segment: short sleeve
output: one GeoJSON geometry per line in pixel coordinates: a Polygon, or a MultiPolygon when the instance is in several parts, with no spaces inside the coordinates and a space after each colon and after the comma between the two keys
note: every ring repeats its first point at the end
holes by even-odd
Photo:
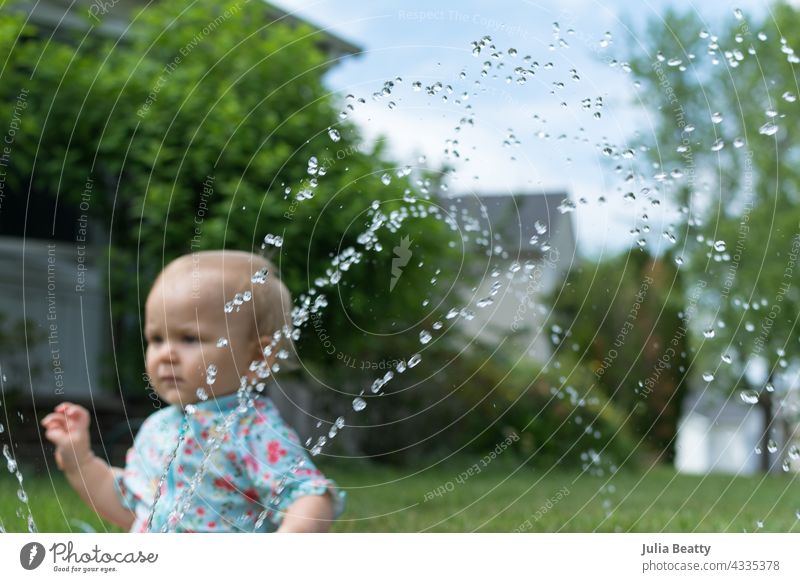
{"type": "Polygon", "coordinates": [[[333,481],[327,478],[312,462],[306,452],[300,445],[296,434],[280,417],[273,409],[269,408],[253,428],[249,436],[244,461],[252,483],[264,508],[268,510],[267,517],[274,525],[279,526],[288,508],[297,500],[306,496],[322,496],[329,492],[334,508],[334,517],[338,518],[344,510],[346,496],[333,481]]]}
{"type": "MultiPolygon", "coordinates": [[[[338,518],[343,513],[345,502],[345,495],[337,486],[335,482],[325,477],[311,462],[304,453],[300,453],[304,461],[299,466],[287,468],[286,479],[281,489],[280,481],[275,484],[276,488],[274,493],[278,498],[276,510],[270,518],[275,525],[280,525],[287,510],[297,500],[306,496],[322,496],[329,492],[334,508],[334,519],[338,518]]],[[[296,457],[295,464],[300,460],[296,457]]]]}
{"type": "MultiPolygon", "coordinates": [[[[126,484],[125,471],[121,469],[114,469],[115,477],[114,481],[117,497],[123,507],[135,512],[137,504],[141,501],[131,488],[126,484]]],[[[133,449],[129,449],[128,456],[133,452],[133,449]]]]}

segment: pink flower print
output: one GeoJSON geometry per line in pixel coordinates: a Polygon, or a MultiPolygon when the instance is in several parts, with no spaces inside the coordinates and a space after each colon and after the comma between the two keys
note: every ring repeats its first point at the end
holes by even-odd
{"type": "Polygon", "coordinates": [[[260,499],[257,489],[251,487],[244,491],[243,490],[243,495],[249,502],[254,503],[258,503],[260,499]]]}
{"type": "Polygon", "coordinates": [[[281,446],[281,442],[277,440],[269,441],[267,448],[268,456],[268,460],[270,464],[275,464],[283,457],[287,454],[287,450],[281,446]]]}
{"type": "Polygon", "coordinates": [[[222,478],[218,478],[213,481],[213,485],[218,488],[223,489],[229,491],[234,491],[235,487],[233,483],[231,478],[227,477],[222,478]]]}
{"type": "Polygon", "coordinates": [[[255,457],[255,456],[250,453],[246,453],[242,460],[247,470],[248,470],[254,473],[258,472],[259,466],[258,462],[255,457]]]}

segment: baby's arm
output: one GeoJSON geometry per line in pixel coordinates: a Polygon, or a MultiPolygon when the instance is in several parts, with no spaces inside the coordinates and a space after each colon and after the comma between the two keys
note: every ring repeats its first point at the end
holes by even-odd
{"type": "Polygon", "coordinates": [[[279,533],[324,533],[328,531],[334,518],[334,509],[331,493],[327,492],[323,495],[310,495],[301,497],[291,504],[287,509],[281,525],[278,530],[279,533]]]}
{"type": "Polygon", "coordinates": [[[112,467],[94,454],[91,449],[89,433],[90,416],[86,408],[67,402],[57,406],[53,413],[48,414],[41,422],[46,431],[44,436],[56,446],[55,457],[57,465],[64,473],[70,484],[80,496],[95,512],[108,521],[127,530],[132,526],[136,515],[121,504],[116,492],[116,475],[121,469],[112,467]]]}

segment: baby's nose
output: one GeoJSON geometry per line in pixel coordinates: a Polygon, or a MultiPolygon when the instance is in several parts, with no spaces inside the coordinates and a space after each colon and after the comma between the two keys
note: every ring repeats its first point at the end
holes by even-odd
{"type": "Polygon", "coordinates": [[[160,345],[157,353],[159,358],[163,360],[172,361],[176,360],[178,355],[177,351],[175,348],[175,343],[168,340],[164,340],[160,345]]]}

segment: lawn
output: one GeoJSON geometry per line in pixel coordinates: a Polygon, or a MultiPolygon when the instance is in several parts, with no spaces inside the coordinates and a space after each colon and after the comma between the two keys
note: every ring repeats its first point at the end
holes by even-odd
{"type": "MultiPolygon", "coordinates": [[[[611,478],[583,475],[578,471],[537,469],[496,464],[459,482],[456,478],[474,464],[475,459],[466,459],[414,473],[410,470],[363,464],[327,464],[326,470],[348,493],[348,509],[333,530],[340,532],[408,532],[427,531],[450,532],[475,531],[498,532],[520,529],[534,532],[649,531],[688,532],[731,532],[756,531],[762,521],[764,531],[779,532],[799,531],[800,487],[796,474],[744,477],[721,475],[696,476],[680,475],[665,466],[638,473],[621,471],[611,478]]],[[[60,476],[54,474],[52,484],[48,477],[26,478],[25,484],[36,524],[42,532],[81,531],[83,522],[96,531],[119,531],[103,523],[79,499],[60,476]]],[[[17,499],[14,477],[5,475],[0,486],[0,518],[7,531],[25,531],[24,520],[16,515],[24,505],[17,499]]]]}

